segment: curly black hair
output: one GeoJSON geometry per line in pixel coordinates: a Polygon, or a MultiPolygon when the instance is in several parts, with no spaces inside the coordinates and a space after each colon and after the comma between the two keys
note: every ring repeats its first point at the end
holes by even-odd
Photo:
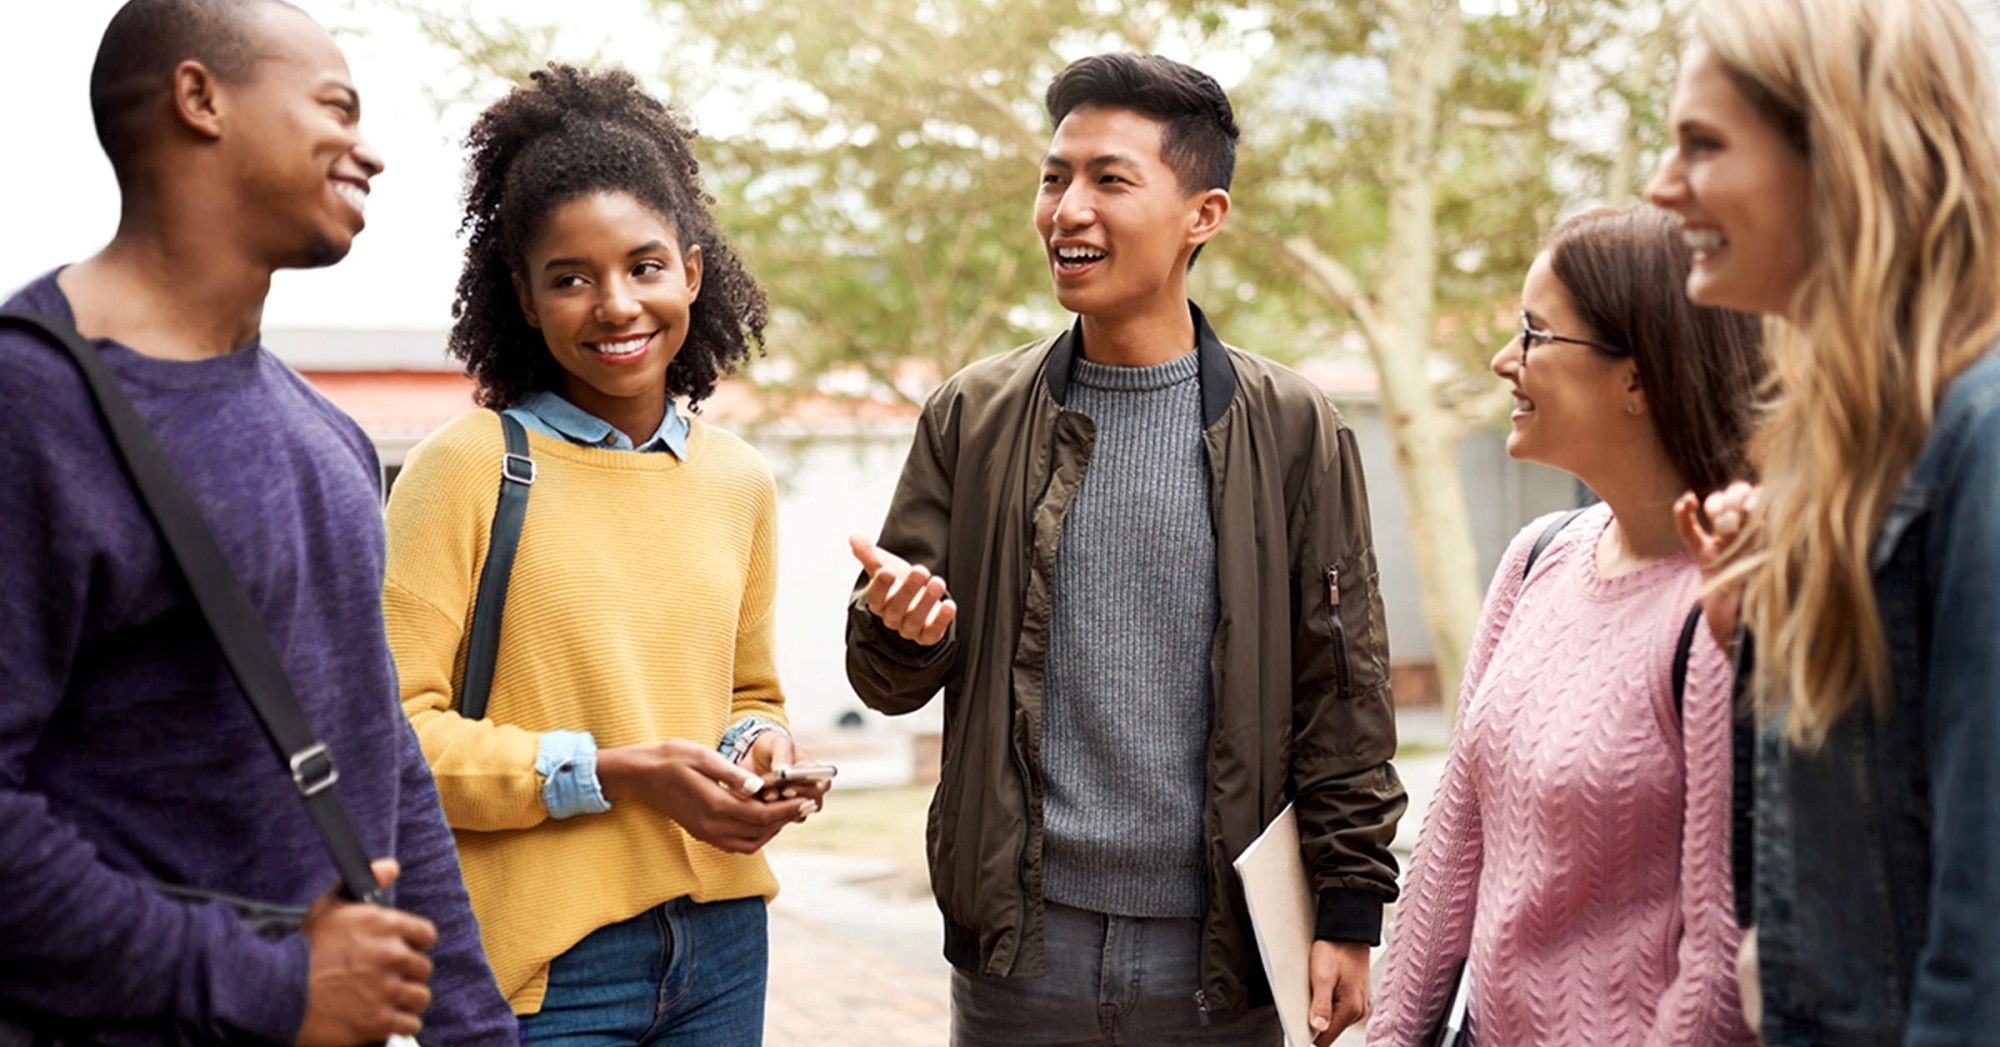
{"type": "Polygon", "coordinates": [[[761,346],[769,309],[766,295],[716,227],[690,145],[696,132],[680,113],[645,93],[631,74],[615,69],[596,72],[553,62],[482,113],[469,132],[464,214],[459,232],[467,237],[464,266],[457,285],[448,348],[478,385],[478,402],[495,410],[511,406],[529,391],[559,388],[563,374],[538,330],[528,326],[512,278],[526,269],[526,250],[563,203],[600,192],[624,192],[650,207],[675,227],[683,243],[702,246],[703,285],[690,310],[690,331],[664,377],[669,396],[687,396],[691,408],[713,392],[718,380],[761,346]]]}

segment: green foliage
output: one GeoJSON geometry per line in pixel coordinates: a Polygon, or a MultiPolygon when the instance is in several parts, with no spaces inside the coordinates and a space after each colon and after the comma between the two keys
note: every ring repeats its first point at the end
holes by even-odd
{"type": "MultiPolygon", "coordinates": [[[[1374,289],[1387,238],[1388,58],[1395,46],[1389,0],[917,0],[854,0],[804,4],[783,0],[647,0],[677,45],[655,78],[672,97],[734,120],[704,141],[711,188],[721,203],[721,220],[770,291],[777,313],[770,348],[799,382],[857,366],[887,386],[909,358],[933,361],[938,375],[1066,324],[1055,303],[1030,221],[1038,159],[1051,131],[1040,103],[1046,84],[1068,60],[1105,49],[1153,50],[1196,63],[1225,77],[1244,128],[1231,228],[1201,258],[1192,289],[1231,340],[1285,360],[1354,353],[1342,307],[1305,291],[1273,243],[1303,234],[1374,289]]],[[[1437,352],[1461,374],[1478,374],[1504,334],[1509,306],[1544,233],[1560,214],[1589,199],[1630,195],[1602,189],[1619,143],[1576,115],[1594,109],[1619,128],[1632,102],[1640,141],[1658,140],[1660,75],[1635,80],[1629,71],[1640,40],[1661,25],[1660,0],[1502,0],[1466,16],[1465,52],[1444,106],[1435,171],[1437,352]]],[[[421,29],[478,76],[515,78],[541,61],[548,33],[406,0],[377,0],[418,16],[421,29]]]]}

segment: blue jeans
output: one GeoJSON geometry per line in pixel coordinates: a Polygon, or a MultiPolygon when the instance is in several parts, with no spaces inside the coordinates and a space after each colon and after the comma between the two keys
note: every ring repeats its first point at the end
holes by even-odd
{"type": "Polygon", "coordinates": [[[681,896],[628,920],[597,929],[553,961],[541,1011],[520,1019],[522,1043],[543,1047],[623,1047],[670,1042],[679,1047],[754,1047],[762,1043],[768,966],[767,908],[761,897],[700,904],[681,896]]]}
{"type": "Polygon", "coordinates": [[[1037,978],[995,977],[953,970],[951,996],[951,1047],[1113,1047],[1174,1044],[1213,1047],[1279,1047],[1283,1039],[1275,1008],[1269,1005],[1238,1013],[1210,1015],[1205,1026],[1194,996],[1199,988],[1200,921],[1192,918],[1144,918],[1111,916],[1048,902],[1044,912],[1045,974],[1037,978]]]}

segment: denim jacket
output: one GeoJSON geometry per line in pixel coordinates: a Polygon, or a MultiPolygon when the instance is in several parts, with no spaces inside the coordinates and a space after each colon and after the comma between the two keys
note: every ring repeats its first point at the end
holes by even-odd
{"type": "Polygon", "coordinates": [[[1834,728],[1820,752],[1808,753],[1786,744],[1782,718],[1761,733],[1756,755],[1757,824],[1755,849],[1760,975],[1766,1005],[1761,1035],[1767,1045],[2000,1045],[2000,353],[1990,352],[1950,385],[1929,437],[1887,514],[1870,552],[1875,591],[1885,628],[1894,693],[1887,716],[1876,716],[1866,699],[1834,728]]]}

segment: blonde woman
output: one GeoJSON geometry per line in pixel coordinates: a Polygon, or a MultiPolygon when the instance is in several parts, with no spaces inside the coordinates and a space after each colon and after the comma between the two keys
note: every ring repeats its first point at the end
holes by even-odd
{"type": "Polygon", "coordinates": [[[1733,591],[1757,648],[1755,685],[1766,727],[1757,748],[1755,873],[1764,1039],[1781,1044],[2000,1043],[2000,604],[2000,357],[1991,352],[2000,322],[2000,121],[1978,33],[1956,0],[1707,0],[1697,8],[1671,111],[1677,143],[1650,191],[1655,202],[1679,214],[1697,258],[1687,289],[1696,302],[1767,315],[1777,396],[1751,447],[1762,491],[1714,500],[1716,532],[1695,524],[1691,497],[1679,507],[1683,529],[1719,584],[1710,620],[1728,628],[1733,591]]]}

